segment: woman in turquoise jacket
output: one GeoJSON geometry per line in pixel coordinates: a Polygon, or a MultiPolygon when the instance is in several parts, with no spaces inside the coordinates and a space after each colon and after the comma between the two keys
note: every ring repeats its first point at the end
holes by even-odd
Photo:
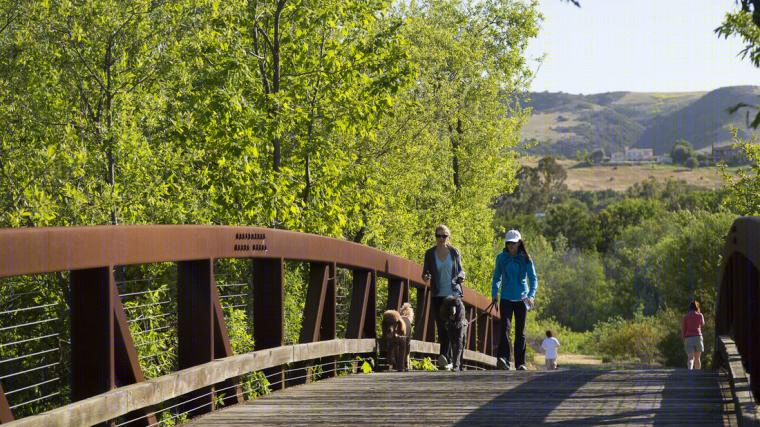
{"type": "Polygon", "coordinates": [[[531,258],[526,249],[520,234],[518,230],[509,230],[505,236],[505,249],[496,258],[492,282],[492,298],[494,305],[499,300],[499,310],[501,319],[500,338],[497,354],[499,369],[510,369],[511,344],[510,339],[511,319],[514,314],[515,329],[514,360],[518,370],[525,370],[525,359],[526,343],[524,330],[527,311],[532,307],[537,287],[537,280],[534,266],[531,258]]]}

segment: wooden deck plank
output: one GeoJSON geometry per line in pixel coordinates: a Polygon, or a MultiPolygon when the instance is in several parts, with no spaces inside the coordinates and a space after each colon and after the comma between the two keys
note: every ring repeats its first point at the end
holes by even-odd
{"type": "Polygon", "coordinates": [[[712,372],[674,369],[640,370],[568,370],[553,371],[491,371],[381,373],[340,377],[276,392],[269,396],[221,410],[194,420],[187,425],[194,427],[308,426],[493,426],[498,425],[521,426],[704,426],[735,426],[731,396],[726,396],[720,375],[712,372]]]}

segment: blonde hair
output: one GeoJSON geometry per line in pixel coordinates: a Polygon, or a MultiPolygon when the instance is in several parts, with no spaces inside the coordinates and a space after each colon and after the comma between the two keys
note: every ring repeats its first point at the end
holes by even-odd
{"type": "Polygon", "coordinates": [[[435,228],[435,232],[442,231],[446,233],[449,237],[451,236],[451,232],[449,228],[445,225],[444,224],[440,224],[435,228]]]}

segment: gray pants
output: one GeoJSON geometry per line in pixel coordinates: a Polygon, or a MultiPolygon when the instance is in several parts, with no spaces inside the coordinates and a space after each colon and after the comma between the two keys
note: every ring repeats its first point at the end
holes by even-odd
{"type": "Polygon", "coordinates": [[[549,370],[553,370],[557,369],[556,357],[555,359],[551,359],[547,358],[545,359],[546,369],[549,370]]]}

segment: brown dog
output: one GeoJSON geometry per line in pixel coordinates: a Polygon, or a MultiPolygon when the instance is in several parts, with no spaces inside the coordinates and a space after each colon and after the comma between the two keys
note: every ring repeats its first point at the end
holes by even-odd
{"type": "Polygon", "coordinates": [[[388,310],[384,312],[382,323],[382,345],[386,355],[390,369],[394,369],[397,371],[407,371],[409,368],[409,360],[411,333],[411,328],[414,316],[410,303],[404,303],[401,308],[400,312],[395,310],[388,310]]]}

